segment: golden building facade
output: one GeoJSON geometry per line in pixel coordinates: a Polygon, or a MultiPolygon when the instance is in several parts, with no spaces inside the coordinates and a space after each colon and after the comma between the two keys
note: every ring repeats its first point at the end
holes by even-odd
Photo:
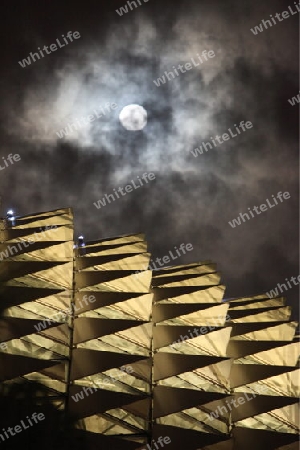
{"type": "Polygon", "coordinates": [[[42,397],[47,397],[56,408],[72,418],[77,436],[85,442],[85,448],[92,449],[105,445],[124,450],[146,449],[229,450],[267,449],[294,450],[298,447],[299,421],[298,399],[299,395],[299,345],[295,337],[297,323],[290,320],[291,311],[283,298],[270,299],[265,295],[224,301],[225,288],[215,265],[209,261],[152,271],[148,269],[150,255],[143,235],[130,235],[90,242],[74,241],[73,213],[69,208],[0,221],[0,380],[2,392],[16,384],[41,386],[42,393],[37,391],[37,400],[42,407],[42,397]]]}

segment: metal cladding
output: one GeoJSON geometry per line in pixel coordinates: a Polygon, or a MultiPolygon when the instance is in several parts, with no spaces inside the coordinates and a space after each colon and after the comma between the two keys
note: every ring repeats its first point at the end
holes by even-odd
{"type": "Polygon", "coordinates": [[[15,219],[15,227],[11,228],[7,220],[0,220],[0,284],[0,378],[3,389],[10,384],[35,381],[43,387],[43,394],[53,398],[60,408],[65,408],[65,397],[68,387],[67,379],[71,334],[68,324],[69,316],[62,312],[70,309],[73,293],[73,216],[70,209],[63,209],[52,212],[42,213],[15,219]]]}
{"type": "Polygon", "coordinates": [[[15,385],[36,383],[57,408],[66,412],[75,420],[76,434],[85,437],[89,450],[106,445],[118,450],[160,449],[159,439],[168,438],[164,445],[170,450],[184,449],[192,450],[295,450],[298,446],[299,422],[298,400],[299,394],[299,346],[295,338],[296,322],[290,321],[290,308],[285,305],[285,298],[269,298],[265,295],[224,301],[225,287],[221,283],[215,264],[208,261],[153,271],[148,270],[150,258],[143,234],[131,235],[84,243],[83,237],[76,243],[73,236],[73,217],[71,209],[62,209],[14,219],[13,224],[5,219],[0,221],[0,389],[15,385]]]}
{"type": "Polygon", "coordinates": [[[151,354],[152,332],[151,315],[153,294],[149,293],[151,284],[151,271],[147,270],[150,258],[143,235],[133,235],[89,243],[77,249],[75,263],[75,312],[70,395],[69,404],[71,413],[79,419],[77,425],[79,429],[105,436],[116,437],[111,441],[114,448],[136,448],[147,443],[151,414],[151,379],[152,359],[151,354]]]}
{"type": "Polygon", "coordinates": [[[265,294],[251,298],[247,297],[230,301],[229,313],[231,320],[232,330],[231,339],[227,351],[229,357],[234,358],[234,364],[230,375],[231,391],[237,405],[232,412],[233,435],[237,446],[246,450],[253,448],[253,441],[258,449],[268,448],[272,449],[293,450],[298,448],[299,422],[299,353],[299,344],[294,337],[298,322],[290,321],[291,308],[285,305],[285,298],[277,298],[269,299],[265,294]]]}
{"type": "Polygon", "coordinates": [[[230,338],[231,328],[225,326],[229,303],[222,303],[225,287],[220,284],[220,276],[216,271],[215,264],[205,263],[186,265],[156,272],[153,279],[155,298],[153,309],[154,335],[154,358],[153,417],[154,421],[153,430],[154,440],[160,435],[170,436],[172,443],[168,448],[187,448],[188,442],[191,449],[204,448],[222,448],[214,445],[222,442],[223,447],[230,438],[229,420],[211,420],[209,415],[222,404],[230,393],[230,373],[232,362],[226,352],[230,338]]]}

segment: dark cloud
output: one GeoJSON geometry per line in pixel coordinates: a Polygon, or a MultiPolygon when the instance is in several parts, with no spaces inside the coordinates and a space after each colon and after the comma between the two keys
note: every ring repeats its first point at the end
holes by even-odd
{"type": "MultiPolygon", "coordinates": [[[[279,282],[298,273],[298,110],[287,101],[298,92],[298,72],[297,19],[293,17],[256,36],[249,30],[269,15],[285,9],[285,1],[214,2],[190,0],[176,2],[151,0],[120,18],[115,10],[126,3],[119,0],[106,3],[88,1],[79,5],[70,2],[45,4],[25,1],[11,6],[10,12],[3,10],[3,30],[7,44],[2,56],[0,93],[2,100],[0,134],[0,157],[19,152],[23,160],[0,173],[2,211],[13,206],[21,215],[36,211],[72,206],[75,212],[76,233],[82,233],[90,240],[127,233],[145,232],[154,256],[162,256],[182,242],[193,244],[194,250],[180,259],[179,263],[211,259],[219,263],[229,296],[252,294],[272,289],[279,282]],[[117,119],[122,107],[131,103],[140,103],[148,110],[148,126],[142,131],[133,133],[125,130],[117,119]],[[82,38],[22,69],[18,62],[42,45],[49,45],[69,30],[80,32],[82,38]],[[146,172],[155,172],[156,180],[98,210],[92,203],[146,172]],[[228,222],[255,205],[259,205],[279,191],[290,191],[291,199],[233,229],[228,222]],[[217,134],[222,134],[243,120],[253,122],[252,129],[195,158],[190,151],[217,134]],[[215,51],[215,58],[159,87],[152,82],[175,66],[189,62],[205,49],[215,51]],[[118,109],[60,140],[56,133],[77,119],[87,116],[108,102],[115,102],[118,109]]],[[[291,303],[296,303],[297,288],[287,293],[291,303]]]]}

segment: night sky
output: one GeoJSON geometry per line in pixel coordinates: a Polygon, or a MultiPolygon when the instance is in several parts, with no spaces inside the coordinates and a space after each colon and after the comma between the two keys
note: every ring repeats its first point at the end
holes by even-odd
{"type": "MultiPolygon", "coordinates": [[[[265,19],[294,5],[294,1],[246,0],[151,0],[121,16],[115,10],[125,5],[125,0],[63,2],[53,1],[4,1],[1,5],[2,39],[0,92],[1,96],[0,161],[10,153],[20,155],[21,160],[0,171],[1,216],[11,207],[20,215],[66,207],[74,208],[76,234],[82,233],[89,240],[144,231],[154,258],[163,256],[182,243],[191,243],[195,249],[173,263],[178,264],[207,260],[215,261],[227,286],[226,297],[253,295],[267,291],[299,273],[299,198],[298,139],[299,108],[287,101],[298,94],[299,13],[255,35],[249,30],[265,19]],[[93,203],[146,172],[155,174],[155,180],[98,210],[93,203]],[[140,104],[148,113],[148,125],[141,131],[128,131],[119,122],[119,112],[128,104],[140,104]],[[253,128],[196,157],[190,152],[212,136],[221,135],[241,122],[252,121],[253,128]],[[174,67],[189,62],[204,50],[213,50],[216,56],[159,87],[153,81],[174,67]],[[264,203],[280,191],[290,193],[290,198],[235,228],[228,224],[242,212],[264,203]],[[23,68],[18,62],[45,45],[50,46],[69,31],[81,33],[79,38],[23,68]],[[116,103],[116,109],[60,139],[56,133],[71,122],[88,116],[108,103],[116,103]]],[[[295,287],[287,292],[288,303],[296,306],[299,289],[295,287]]]]}

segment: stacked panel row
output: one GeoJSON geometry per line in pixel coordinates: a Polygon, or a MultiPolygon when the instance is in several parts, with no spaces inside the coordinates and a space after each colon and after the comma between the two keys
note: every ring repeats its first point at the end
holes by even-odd
{"type": "MultiPolygon", "coordinates": [[[[270,450],[298,450],[299,420],[299,370],[298,366],[299,356],[299,342],[294,338],[297,326],[297,322],[290,321],[291,309],[285,305],[285,298],[270,298],[265,295],[250,298],[248,297],[231,300],[229,312],[232,329],[231,339],[228,348],[228,356],[235,359],[230,375],[233,403],[231,414],[235,449],[252,450],[254,442],[256,450],[262,450],[266,448],[270,450]]],[[[220,417],[224,417],[220,410],[220,417]]]]}
{"type": "MultiPolygon", "coordinates": [[[[295,336],[297,323],[290,320],[291,311],[283,298],[270,298],[264,295],[224,301],[224,287],[214,264],[209,261],[159,270],[153,273],[148,269],[150,257],[143,235],[132,235],[84,243],[82,237],[74,247],[73,234],[73,214],[68,208],[17,218],[12,216],[0,222],[0,393],[11,398],[26,398],[29,392],[39,407],[50,402],[56,410],[67,411],[76,422],[78,443],[92,450],[106,444],[117,450],[158,449],[162,441],[171,449],[206,450],[259,450],[296,450],[298,446],[299,422],[299,343],[295,336]]],[[[54,424],[54,417],[49,415],[48,423],[54,424]]]]}
{"type": "Polygon", "coordinates": [[[0,380],[2,393],[13,391],[14,387],[20,386],[20,394],[32,388],[32,396],[40,399],[44,397],[53,400],[53,404],[64,410],[68,383],[69,360],[71,333],[69,325],[73,288],[73,214],[68,208],[17,218],[11,217],[0,221],[0,317],[0,380]]]}
{"type": "Polygon", "coordinates": [[[153,275],[153,286],[155,301],[153,308],[154,338],[153,342],[154,356],[153,395],[153,446],[160,436],[169,438],[171,441],[168,446],[169,450],[184,448],[188,450],[229,448],[224,446],[230,439],[230,421],[211,420],[210,415],[230,394],[230,373],[232,362],[227,356],[227,347],[230,338],[231,328],[225,325],[229,305],[222,302],[225,288],[220,282],[220,275],[216,270],[215,264],[204,262],[157,271],[153,275]]]}
{"type": "Polygon", "coordinates": [[[153,294],[150,293],[151,271],[147,270],[150,258],[143,235],[131,235],[87,243],[76,248],[75,295],[75,313],[69,405],[70,411],[77,419],[77,428],[85,432],[86,439],[95,445],[111,445],[115,449],[133,450],[147,444],[148,440],[151,406],[151,377],[152,361],[151,357],[152,329],[151,317],[153,294]]]}

